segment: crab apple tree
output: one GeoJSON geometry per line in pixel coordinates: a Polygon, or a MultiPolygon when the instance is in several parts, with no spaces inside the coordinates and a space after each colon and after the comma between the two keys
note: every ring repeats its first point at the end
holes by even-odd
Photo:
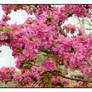
{"type": "MultiPolygon", "coordinates": [[[[92,5],[60,5],[62,6],[58,7],[55,5],[2,5],[2,10],[4,11],[4,15],[0,21],[0,46],[5,45],[5,46],[9,46],[12,50],[12,57],[17,58],[16,63],[16,67],[22,72],[20,73],[16,73],[16,68],[12,67],[11,68],[7,67],[2,67],[0,70],[0,81],[5,83],[6,85],[10,82],[14,82],[12,87],[39,87],[37,88],[46,87],[53,87],[57,88],[68,87],[88,87],[88,86],[92,81],[92,33],[88,34],[87,35],[86,30],[83,26],[83,22],[84,24],[86,23],[82,20],[88,19],[92,21],[92,5]],[[13,12],[11,11],[19,11],[17,10],[22,10],[26,11],[28,15],[34,15],[34,17],[28,17],[26,21],[22,24],[12,24],[10,25],[6,22],[12,19],[8,16],[13,12]],[[77,18],[82,24],[82,26],[78,26],[71,24],[72,23],[63,25],[69,18],[73,17],[73,16],[77,18]],[[82,75],[87,77],[87,79],[79,77],[77,78],[69,76],[68,77],[68,70],[72,71],[73,72],[77,70],[82,73],[82,75]],[[64,73],[65,70],[67,73],[64,73]]],[[[92,27],[91,22],[87,22],[91,25],[92,27]]]]}

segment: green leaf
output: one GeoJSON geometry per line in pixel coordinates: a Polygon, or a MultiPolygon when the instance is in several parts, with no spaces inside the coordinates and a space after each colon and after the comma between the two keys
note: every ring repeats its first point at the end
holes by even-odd
{"type": "Polygon", "coordinates": [[[13,30],[7,27],[3,27],[3,31],[7,32],[8,33],[13,30]]]}
{"type": "Polygon", "coordinates": [[[46,60],[46,58],[45,53],[41,52],[40,52],[38,56],[38,58],[35,64],[39,66],[41,65],[41,62],[46,60]]]}

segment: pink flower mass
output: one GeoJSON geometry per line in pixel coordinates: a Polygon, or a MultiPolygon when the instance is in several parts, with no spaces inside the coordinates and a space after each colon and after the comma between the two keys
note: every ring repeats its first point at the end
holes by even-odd
{"type": "Polygon", "coordinates": [[[84,83],[87,82],[87,83],[91,82],[92,76],[92,34],[88,35],[83,28],[79,27],[75,27],[77,26],[70,23],[63,26],[64,22],[68,20],[70,17],[74,16],[78,18],[90,18],[92,17],[90,11],[91,9],[92,11],[92,6],[88,5],[64,5],[60,7],[57,7],[53,5],[2,5],[2,8],[4,12],[4,14],[1,20],[0,21],[0,46],[4,45],[9,46],[12,50],[12,56],[13,56],[18,59],[16,61],[16,66],[21,72],[22,73],[17,73],[15,68],[14,67],[8,68],[3,66],[0,70],[0,81],[3,82],[7,83],[13,81],[13,87],[55,87],[59,88],[64,87],[69,87],[70,83],[70,80],[75,80],[71,78],[64,75],[62,67],[62,65],[65,69],[73,71],[77,70],[81,72],[81,73],[89,78],[89,80],[88,81],[79,79],[75,79],[76,83],[72,84],[71,83],[72,87],[87,87],[87,84],[84,83]],[[7,24],[7,21],[10,20],[9,14],[13,11],[17,11],[18,10],[22,10],[26,11],[30,15],[34,14],[35,17],[28,17],[26,21],[22,24],[10,24],[12,25],[7,24]],[[39,54],[40,56],[42,52],[43,54],[41,55],[45,58],[39,58],[39,54]],[[68,33],[71,33],[71,37],[69,37],[68,33]],[[77,36],[75,33],[78,32],[77,36]]]}

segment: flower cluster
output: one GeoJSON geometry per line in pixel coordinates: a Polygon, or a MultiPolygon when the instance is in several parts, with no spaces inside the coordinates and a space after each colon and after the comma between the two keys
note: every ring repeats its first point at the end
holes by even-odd
{"type": "Polygon", "coordinates": [[[43,61],[42,62],[42,67],[45,68],[46,71],[51,71],[49,70],[53,71],[58,69],[57,68],[54,63],[53,61],[45,61],[47,62],[43,61]]]}
{"type": "Polygon", "coordinates": [[[11,81],[12,81],[13,76],[15,73],[15,68],[13,67],[9,68],[3,67],[0,69],[0,80],[1,82],[5,82],[6,84],[11,81]]]}
{"type": "MultiPolygon", "coordinates": [[[[15,73],[15,69],[13,68],[8,68],[10,69],[3,67],[0,71],[0,81],[5,82],[11,81],[11,79],[14,83],[13,87],[63,87],[70,84],[68,79],[63,79],[61,78],[63,73],[61,67],[63,66],[67,69],[73,70],[71,71],[78,70],[82,72],[82,73],[90,78],[91,81],[92,77],[92,66],[91,68],[92,60],[92,34],[88,35],[86,33],[82,28],[79,28],[74,25],[70,24],[66,25],[62,27],[62,24],[70,17],[75,16],[79,18],[87,17],[87,18],[91,17],[91,15],[90,11],[92,6],[88,5],[65,5],[59,8],[51,5],[2,5],[2,9],[3,9],[5,14],[0,22],[0,46],[5,45],[9,46],[12,50],[12,54],[16,59],[17,57],[16,63],[16,67],[21,70],[21,74],[19,74],[15,73]],[[20,9],[24,10],[30,15],[34,14],[34,18],[30,17],[22,24],[17,25],[17,24],[8,25],[6,22],[10,19],[8,15],[14,10],[15,11],[16,11],[20,9]],[[37,64],[38,56],[40,52],[43,52],[46,59],[39,60],[40,64],[37,64]],[[71,33],[71,37],[70,38],[68,34],[69,32],[71,33]],[[78,33],[74,36],[74,32],[75,34],[77,30],[78,33]]],[[[84,84],[80,81],[76,84],[71,85],[74,87],[78,87],[83,85],[84,84]]]]}

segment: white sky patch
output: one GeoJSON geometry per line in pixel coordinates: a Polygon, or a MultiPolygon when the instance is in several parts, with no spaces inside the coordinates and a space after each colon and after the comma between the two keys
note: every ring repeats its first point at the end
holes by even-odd
{"type": "Polygon", "coordinates": [[[3,13],[4,15],[4,10],[3,12],[2,8],[0,4],[0,21],[2,18],[3,13]]]}
{"type": "Polygon", "coordinates": [[[9,24],[16,24],[14,23],[19,24],[23,24],[29,16],[30,17],[32,16],[28,15],[26,11],[22,10],[17,10],[19,11],[14,12],[16,11],[12,11],[9,15],[9,17],[12,19],[7,22],[9,24]]]}
{"type": "Polygon", "coordinates": [[[0,50],[2,50],[2,52],[0,54],[0,67],[4,66],[9,67],[15,67],[15,62],[16,58],[15,60],[14,57],[12,55],[12,50],[7,46],[2,46],[1,48],[0,46],[0,50]]]}

